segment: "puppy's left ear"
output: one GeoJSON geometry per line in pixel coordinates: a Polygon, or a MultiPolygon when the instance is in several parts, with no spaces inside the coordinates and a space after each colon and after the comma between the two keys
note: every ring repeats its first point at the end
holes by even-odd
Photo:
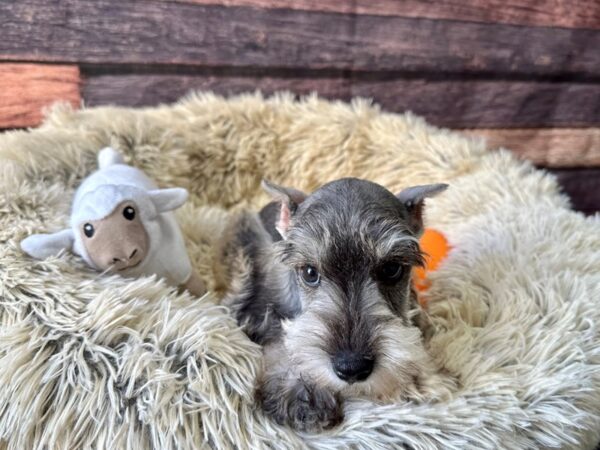
{"type": "Polygon", "coordinates": [[[446,184],[432,184],[428,185],[422,185],[410,187],[405,189],[395,196],[404,204],[409,214],[409,227],[415,234],[420,235],[423,230],[423,214],[424,202],[426,198],[435,196],[446,190],[449,186],[446,184]]]}
{"type": "Polygon", "coordinates": [[[284,240],[285,240],[289,229],[293,215],[295,214],[299,204],[303,202],[306,199],[307,195],[301,191],[291,188],[283,187],[275,184],[263,179],[261,186],[275,201],[280,202],[281,205],[279,218],[276,224],[276,228],[284,240]]]}
{"type": "Polygon", "coordinates": [[[159,189],[148,191],[151,200],[154,204],[158,213],[162,213],[174,210],[182,206],[188,198],[188,191],[183,188],[170,188],[166,189],[159,189]]]}

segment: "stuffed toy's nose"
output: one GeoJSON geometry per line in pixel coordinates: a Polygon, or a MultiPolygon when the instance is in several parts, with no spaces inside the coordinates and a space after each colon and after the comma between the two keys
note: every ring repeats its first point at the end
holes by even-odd
{"type": "Polygon", "coordinates": [[[118,256],[114,256],[112,259],[112,263],[123,262],[125,262],[133,259],[139,250],[134,248],[132,252],[130,254],[129,251],[119,252],[118,256]]]}
{"type": "Polygon", "coordinates": [[[113,266],[118,270],[126,268],[136,264],[139,262],[139,258],[140,250],[134,246],[130,245],[125,247],[120,246],[107,252],[103,258],[102,265],[106,268],[113,266]]]}

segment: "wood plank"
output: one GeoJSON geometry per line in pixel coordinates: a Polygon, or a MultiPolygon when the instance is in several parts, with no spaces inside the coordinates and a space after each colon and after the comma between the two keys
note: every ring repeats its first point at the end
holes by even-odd
{"type": "Polygon", "coordinates": [[[434,124],[451,127],[487,127],[491,128],[506,127],[579,127],[600,125],[600,84],[584,83],[568,83],[474,80],[393,79],[386,81],[366,81],[352,84],[352,95],[375,99],[386,109],[394,111],[410,110],[425,117],[434,124]]]}
{"type": "Polygon", "coordinates": [[[336,76],[312,78],[303,77],[263,76],[256,74],[241,76],[218,73],[203,73],[179,75],[167,74],[105,74],[97,76],[93,71],[89,73],[82,90],[87,105],[116,104],[126,106],[145,106],[174,101],[191,90],[212,90],[221,94],[230,94],[258,90],[268,94],[281,90],[287,90],[299,94],[318,92],[323,98],[349,100],[355,96],[371,98],[386,110],[394,112],[412,111],[423,116],[435,125],[459,128],[470,128],[579,127],[600,126],[600,84],[469,80],[391,79],[373,79],[371,75],[346,77],[336,76]]]}
{"type": "Polygon", "coordinates": [[[538,165],[546,167],[600,167],[600,128],[580,129],[483,129],[461,130],[466,135],[485,137],[488,143],[489,148],[506,148],[531,161],[538,165]]]}
{"type": "Polygon", "coordinates": [[[175,64],[210,67],[274,67],[290,69],[303,68],[366,71],[501,74],[598,78],[600,65],[600,30],[524,27],[520,26],[365,15],[340,14],[282,9],[261,9],[246,7],[230,7],[148,0],[142,1],[99,0],[93,1],[61,0],[60,5],[46,0],[22,0],[18,2],[0,2],[0,60],[19,60],[127,64],[175,64]]]}
{"type": "Polygon", "coordinates": [[[26,64],[0,64],[0,128],[26,127],[38,125],[42,121],[44,108],[57,101],[67,101],[77,108],[80,104],[79,83],[79,71],[78,66],[26,64]]]}
{"type": "Polygon", "coordinates": [[[260,8],[285,8],[302,10],[321,11],[419,18],[442,19],[538,26],[600,29],[600,3],[596,0],[575,0],[571,1],[559,0],[512,0],[508,2],[504,0],[463,0],[459,2],[455,0],[437,0],[433,6],[430,1],[418,0],[362,0],[355,1],[325,0],[178,0],[184,2],[209,5],[248,6],[260,8]]]}
{"type": "Polygon", "coordinates": [[[231,95],[259,90],[266,94],[271,94],[278,91],[290,91],[300,95],[318,91],[321,96],[332,99],[350,99],[352,95],[350,80],[336,77],[314,79],[310,78],[294,77],[287,78],[255,75],[249,76],[218,75],[204,74],[195,75],[149,74],[134,74],[99,75],[88,75],[83,86],[83,96],[87,105],[92,106],[111,104],[126,106],[150,106],[160,103],[170,103],[176,101],[185,94],[195,90],[203,90],[225,95],[231,95]]]}
{"type": "Polygon", "coordinates": [[[578,169],[552,170],[551,172],[555,174],[564,191],[571,199],[573,208],[586,214],[592,214],[600,212],[600,168],[595,168],[591,169],[578,169]]]}

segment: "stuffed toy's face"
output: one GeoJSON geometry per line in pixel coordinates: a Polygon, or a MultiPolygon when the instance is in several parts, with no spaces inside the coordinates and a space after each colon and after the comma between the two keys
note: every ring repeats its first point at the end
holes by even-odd
{"type": "Polygon", "coordinates": [[[164,230],[159,223],[162,214],[171,212],[184,204],[189,193],[182,188],[143,190],[126,185],[103,185],[84,197],[77,209],[71,215],[71,227],[49,234],[34,234],[21,241],[21,248],[28,254],[38,259],[42,259],[57,255],[64,250],[70,250],[79,255],[93,268],[103,271],[121,272],[142,265],[152,258],[161,256],[152,254],[153,249],[159,248],[164,230]],[[118,194],[126,199],[118,200],[117,206],[113,207],[111,201],[118,194]],[[101,219],[87,220],[86,217],[102,217],[101,219]]]}
{"type": "Polygon", "coordinates": [[[90,259],[98,269],[118,272],[137,266],[143,262],[149,252],[150,242],[148,234],[141,220],[137,205],[132,201],[124,201],[115,207],[111,213],[102,219],[81,223],[79,227],[80,238],[90,259]]]}

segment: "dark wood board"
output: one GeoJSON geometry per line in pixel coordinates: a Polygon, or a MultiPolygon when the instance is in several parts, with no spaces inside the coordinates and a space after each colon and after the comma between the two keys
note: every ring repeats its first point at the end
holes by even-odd
{"type": "Polygon", "coordinates": [[[503,0],[437,0],[434,5],[431,1],[421,0],[361,0],[355,1],[333,0],[177,0],[188,3],[211,4],[233,6],[253,6],[259,8],[288,8],[292,9],[405,17],[439,19],[463,20],[468,21],[525,25],[600,29],[600,3],[596,0],[513,0],[509,1],[503,0]]]}
{"type": "Polygon", "coordinates": [[[600,168],[583,168],[577,169],[551,170],[556,175],[564,191],[571,199],[573,208],[586,214],[592,214],[600,212],[600,168]]]}
{"type": "Polygon", "coordinates": [[[211,67],[239,67],[332,69],[346,71],[371,71],[461,73],[555,77],[572,76],[595,79],[600,78],[600,30],[533,27],[383,16],[343,14],[285,9],[262,9],[247,7],[231,7],[147,0],[127,1],[107,0],[22,0],[0,2],[0,60],[13,60],[94,63],[176,64],[211,67]]]}
{"type": "Polygon", "coordinates": [[[355,96],[372,98],[386,110],[396,112],[410,110],[425,117],[433,124],[458,128],[505,127],[543,127],[556,126],[569,127],[600,126],[600,84],[469,80],[385,79],[330,77],[309,78],[305,77],[243,76],[201,74],[191,75],[156,74],[138,74],[96,75],[88,71],[83,87],[83,96],[87,105],[117,104],[125,106],[147,106],[162,102],[173,102],[191,90],[212,90],[218,93],[229,94],[258,90],[268,94],[280,90],[288,90],[298,94],[306,94],[315,91],[325,98],[348,100],[355,96]]]}
{"type": "Polygon", "coordinates": [[[57,101],[68,102],[77,107],[80,103],[79,86],[79,70],[77,66],[27,64],[0,64],[0,128],[28,127],[37,125],[43,120],[43,110],[57,101]]]}

